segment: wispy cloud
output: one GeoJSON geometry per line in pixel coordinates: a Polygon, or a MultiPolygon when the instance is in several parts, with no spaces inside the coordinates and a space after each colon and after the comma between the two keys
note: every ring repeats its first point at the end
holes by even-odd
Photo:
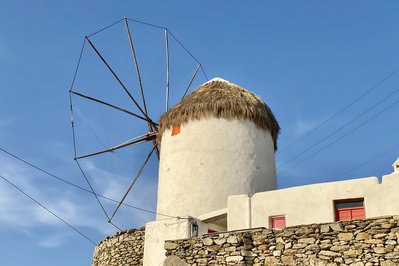
{"type": "Polygon", "coordinates": [[[46,237],[40,240],[39,239],[38,245],[43,247],[50,248],[56,248],[62,246],[66,241],[66,239],[68,236],[64,234],[55,234],[46,237]]]}
{"type": "MultiPolygon", "coordinates": [[[[62,184],[48,185],[40,175],[35,173],[32,169],[0,154],[0,173],[63,219],[75,227],[97,232],[104,236],[114,233],[116,229],[109,224],[93,196],[88,193],[66,187],[62,184]]],[[[71,235],[61,233],[70,230],[61,221],[30,200],[4,181],[0,179],[0,224],[4,227],[19,231],[30,230],[39,230],[44,227],[54,229],[55,233],[47,233],[38,241],[38,245],[48,247],[55,247],[64,244],[71,235]]],[[[118,176],[92,164],[88,167],[91,176],[98,176],[93,183],[97,192],[112,198],[119,199],[126,188],[117,181],[126,177],[118,176]]],[[[154,216],[144,212],[136,211],[123,207],[118,214],[117,220],[123,222],[125,227],[143,225],[154,216]]],[[[141,188],[135,196],[136,200],[129,199],[129,203],[138,205],[143,208],[151,208],[155,201],[155,195],[150,201],[138,199],[142,197],[146,198],[155,188],[156,184],[151,184],[147,187],[141,188]]],[[[102,200],[107,211],[114,210],[116,204],[102,200]]]]}
{"type": "Polygon", "coordinates": [[[317,121],[313,120],[308,120],[301,119],[297,120],[294,126],[293,132],[296,137],[303,135],[307,133],[313,129],[317,126],[317,121]]]}

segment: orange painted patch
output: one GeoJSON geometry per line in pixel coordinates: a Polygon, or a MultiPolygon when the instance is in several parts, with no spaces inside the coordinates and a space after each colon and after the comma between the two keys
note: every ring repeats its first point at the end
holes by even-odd
{"type": "Polygon", "coordinates": [[[174,136],[179,134],[181,130],[180,124],[179,126],[173,126],[172,129],[172,134],[170,135],[174,136]]]}

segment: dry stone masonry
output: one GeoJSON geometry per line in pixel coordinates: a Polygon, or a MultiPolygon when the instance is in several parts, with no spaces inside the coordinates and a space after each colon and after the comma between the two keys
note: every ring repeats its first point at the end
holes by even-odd
{"type": "Polygon", "coordinates": [[[370,266],[377,265],[388,266],[399,265],[399,215],[379,218],[351,221],[327,224],[318,224],[290,227],[283,230],[256,229],[208,235],[196,238],[171,241],[166,241],[165,246],[167,261],[173,261],[172,265],[271,265],[299,265],[332,266],[344,265],[357,266],[370,266]],[[178,259],[182,264],[177,264],[178,259]]]}
{"type": "Polygon", "coordinates": [[[132,229],[120,232],[112,236],[108,237],[97,245],[95,249],[92,261],[92,266],[112,266],[143,265],[144,244],[145,228],[143,227],[138,229],[132,229]]]}
{"type": "MultiPolygon", "coordinates": [[[[269,265],[273,266],[284,265],[337,266],[341,265],[360,266],[371,266],[375,265],[390,266],[399,265],[399,216],[391,216],[371,219],[325,224],[315,224],[291,227],[281,230],[271,230],[262,228],[208,235],[201,237],[179,240],[166,241],[164,245],[167,258],[164,265],[193,265],[197,266],[206,265],[269,265]]],[[[92,266],[126,266],[143,264],[144,242],[145,231],[143,227],[120,232],[100,242],[96,247],[93,257],[92,266]]]]}

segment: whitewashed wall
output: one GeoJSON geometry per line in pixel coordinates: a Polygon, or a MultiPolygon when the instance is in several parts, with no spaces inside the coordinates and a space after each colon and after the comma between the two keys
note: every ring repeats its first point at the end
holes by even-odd
{"type": "Polygon", "coordinates": [[[353,198],[364,198],[366,218],[399,214],[399,172],[383,176],[381,184],[379,182],[377,177],[371,177],[335,182],[316,184],[258,193],[250,197],[246,195],[234,195],[229,197],[228,214],[228,230],[242,229],[252,227],[269,227],[269,217],[277,215],[286,215],[286,226],[316,223],[334,222],[334,200],[353,198]],[[250,210],[246,209],[245,206],[250,206],[250,210]],[[248,212],[250,217],[245,216],[248,212]]]}
{"type": "Polygon", "coordinates": [[[257,192],[276,189],[276,176],[273,140],[269,132],[257,128],[253,122],[245,120],[231,120],[212,118],[199,120],[191,121],[182,125],[180,134],[171,137],[171,130],[166,130],[162,137],[160,166],[159,173],[157,212],[176,216],[189,215],[194,217],[227,207],[228,195],[243,194],[251,195],[257,192]]]}

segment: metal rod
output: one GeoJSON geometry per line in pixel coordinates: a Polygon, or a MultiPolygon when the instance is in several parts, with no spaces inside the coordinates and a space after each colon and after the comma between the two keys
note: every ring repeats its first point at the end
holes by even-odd
{"type": "Polygon", "coordinates": [[[86,35],[86,39],[92,48],[100,58],[102,61],[106,66],[122,87],[124,90],[128,95],[143,115],[145,117],[149,120],[151,119],[148,116],[142,109],[123,83],[110,66],[104,58],[96,48],[87,36],[86,35]]]}
{"type": "Polygon", "coordinates": [[[202,65],[199,60],[195,57],[194,56],[179,40],[178,38],[173,35],[173,33],[169,31],[169,33],[177,42],[194,60],[199,64],[204,76],[205,76],[206,80],[210,80],[209,79],[206,73],[205,72],[204,67],[203,69],[202,65]]]}
{"type": "Polygon", "coordinates": [[[116,208],[111,216],[109,220],[109,222],[111,222],[116,213],[127,196],[137,180],[141,174],[145,166],[150,158],[156,147],[155,144],[154,146],[150,152],[139,170],[139,171],[133,180],[128,189],[124,195],[116,208]]]}
{"type": "Polygon", "coordinates": [[[197,65],[199,66],[197,66],[193,75],[190,81],[189,82],[189,83],[181,99],[182,100],[184,99],[194,79],[200,67],[200,64],[197,65]]]}
{"type": "Polygon", "coordinates": [[[155,123],[153,121],[134,113],[122,108],[118,107],[114,105],[98,99],[73,91],[70,91],[70,93],[81,97],[107,106],[115,109],[133,116],[142,120],[146,121],[150,123],[155,123]]]}
{"type": "MultiPolygon", "coordinates": [[[[139,66],[137,60],[136,52],[135,51],[133,42],[130,30],[128,20],[127,22],[127,18],[124,19],[126,29],[128,36],[131,49],[134,61],[136,71],[141,93],[144,110],[148,117],[148,112],[146,104],[145,98],[142,81],[140,73],[139,66]]],[[[148,122],[148,128],[149,132],[153,132],[155,131],[153,127],[152,123],[148,122]]],[[[153,144],[156,145],[156,140],[155,141],[154,139],[153,144]]],[[[157,152],[157,156],[159,155],[157,152]]]]}
{"type": "Polygon", "coordinates": [[[139,68],[133,42],[129,26],[127,19],[125,17],[124,21],[128,36],[131,49],[134,61],[136,71],[141,93],[144,109],[145,112],[148,116],[148,113],[145,99],[142,82],[139,68]]]}
{"type": "Polygon", "coordinates": [[[153,27],[155,28],[164,29],[166,28],[164,27],[153,24],[137,20],[128,18],[125,19],[141,24],[153,27]]]}
{"type": "Polygon", "coordinates": [[[122,21],[124,19],[119,19],[119,20],[99,30],[87,36],[90,37],[91,37],[111,27],[122,21]]]}
{"type": "Polygon", "coordinates": [[[153,134],[146,134],[145,137],[142,138],[134,141],[129,141],[131,142],[121,144],[108,149],[93,153],[82,156],[76,157],[75,160],[77,160],[93,156],[105,153],[114,151],[125,147],[137,144],[155,139],[156,137],[155,133],[151,133],[153,134]]]}
{"type": "Polygon", "coordinates": [[[156,148],[155,149],[158,160],[160,160],[160,152],[157,144],[156,141],[154,145],[156,145],[156,148]]]}
{"type": "Polygon", "coordinates": [[[169,30],[165,29],[165,39],[166,57],[166,111],[168,111],[169,105],[169,76],[170,78],[169,69],[169,48],[168,35],[168,31],[169,30]]]}

